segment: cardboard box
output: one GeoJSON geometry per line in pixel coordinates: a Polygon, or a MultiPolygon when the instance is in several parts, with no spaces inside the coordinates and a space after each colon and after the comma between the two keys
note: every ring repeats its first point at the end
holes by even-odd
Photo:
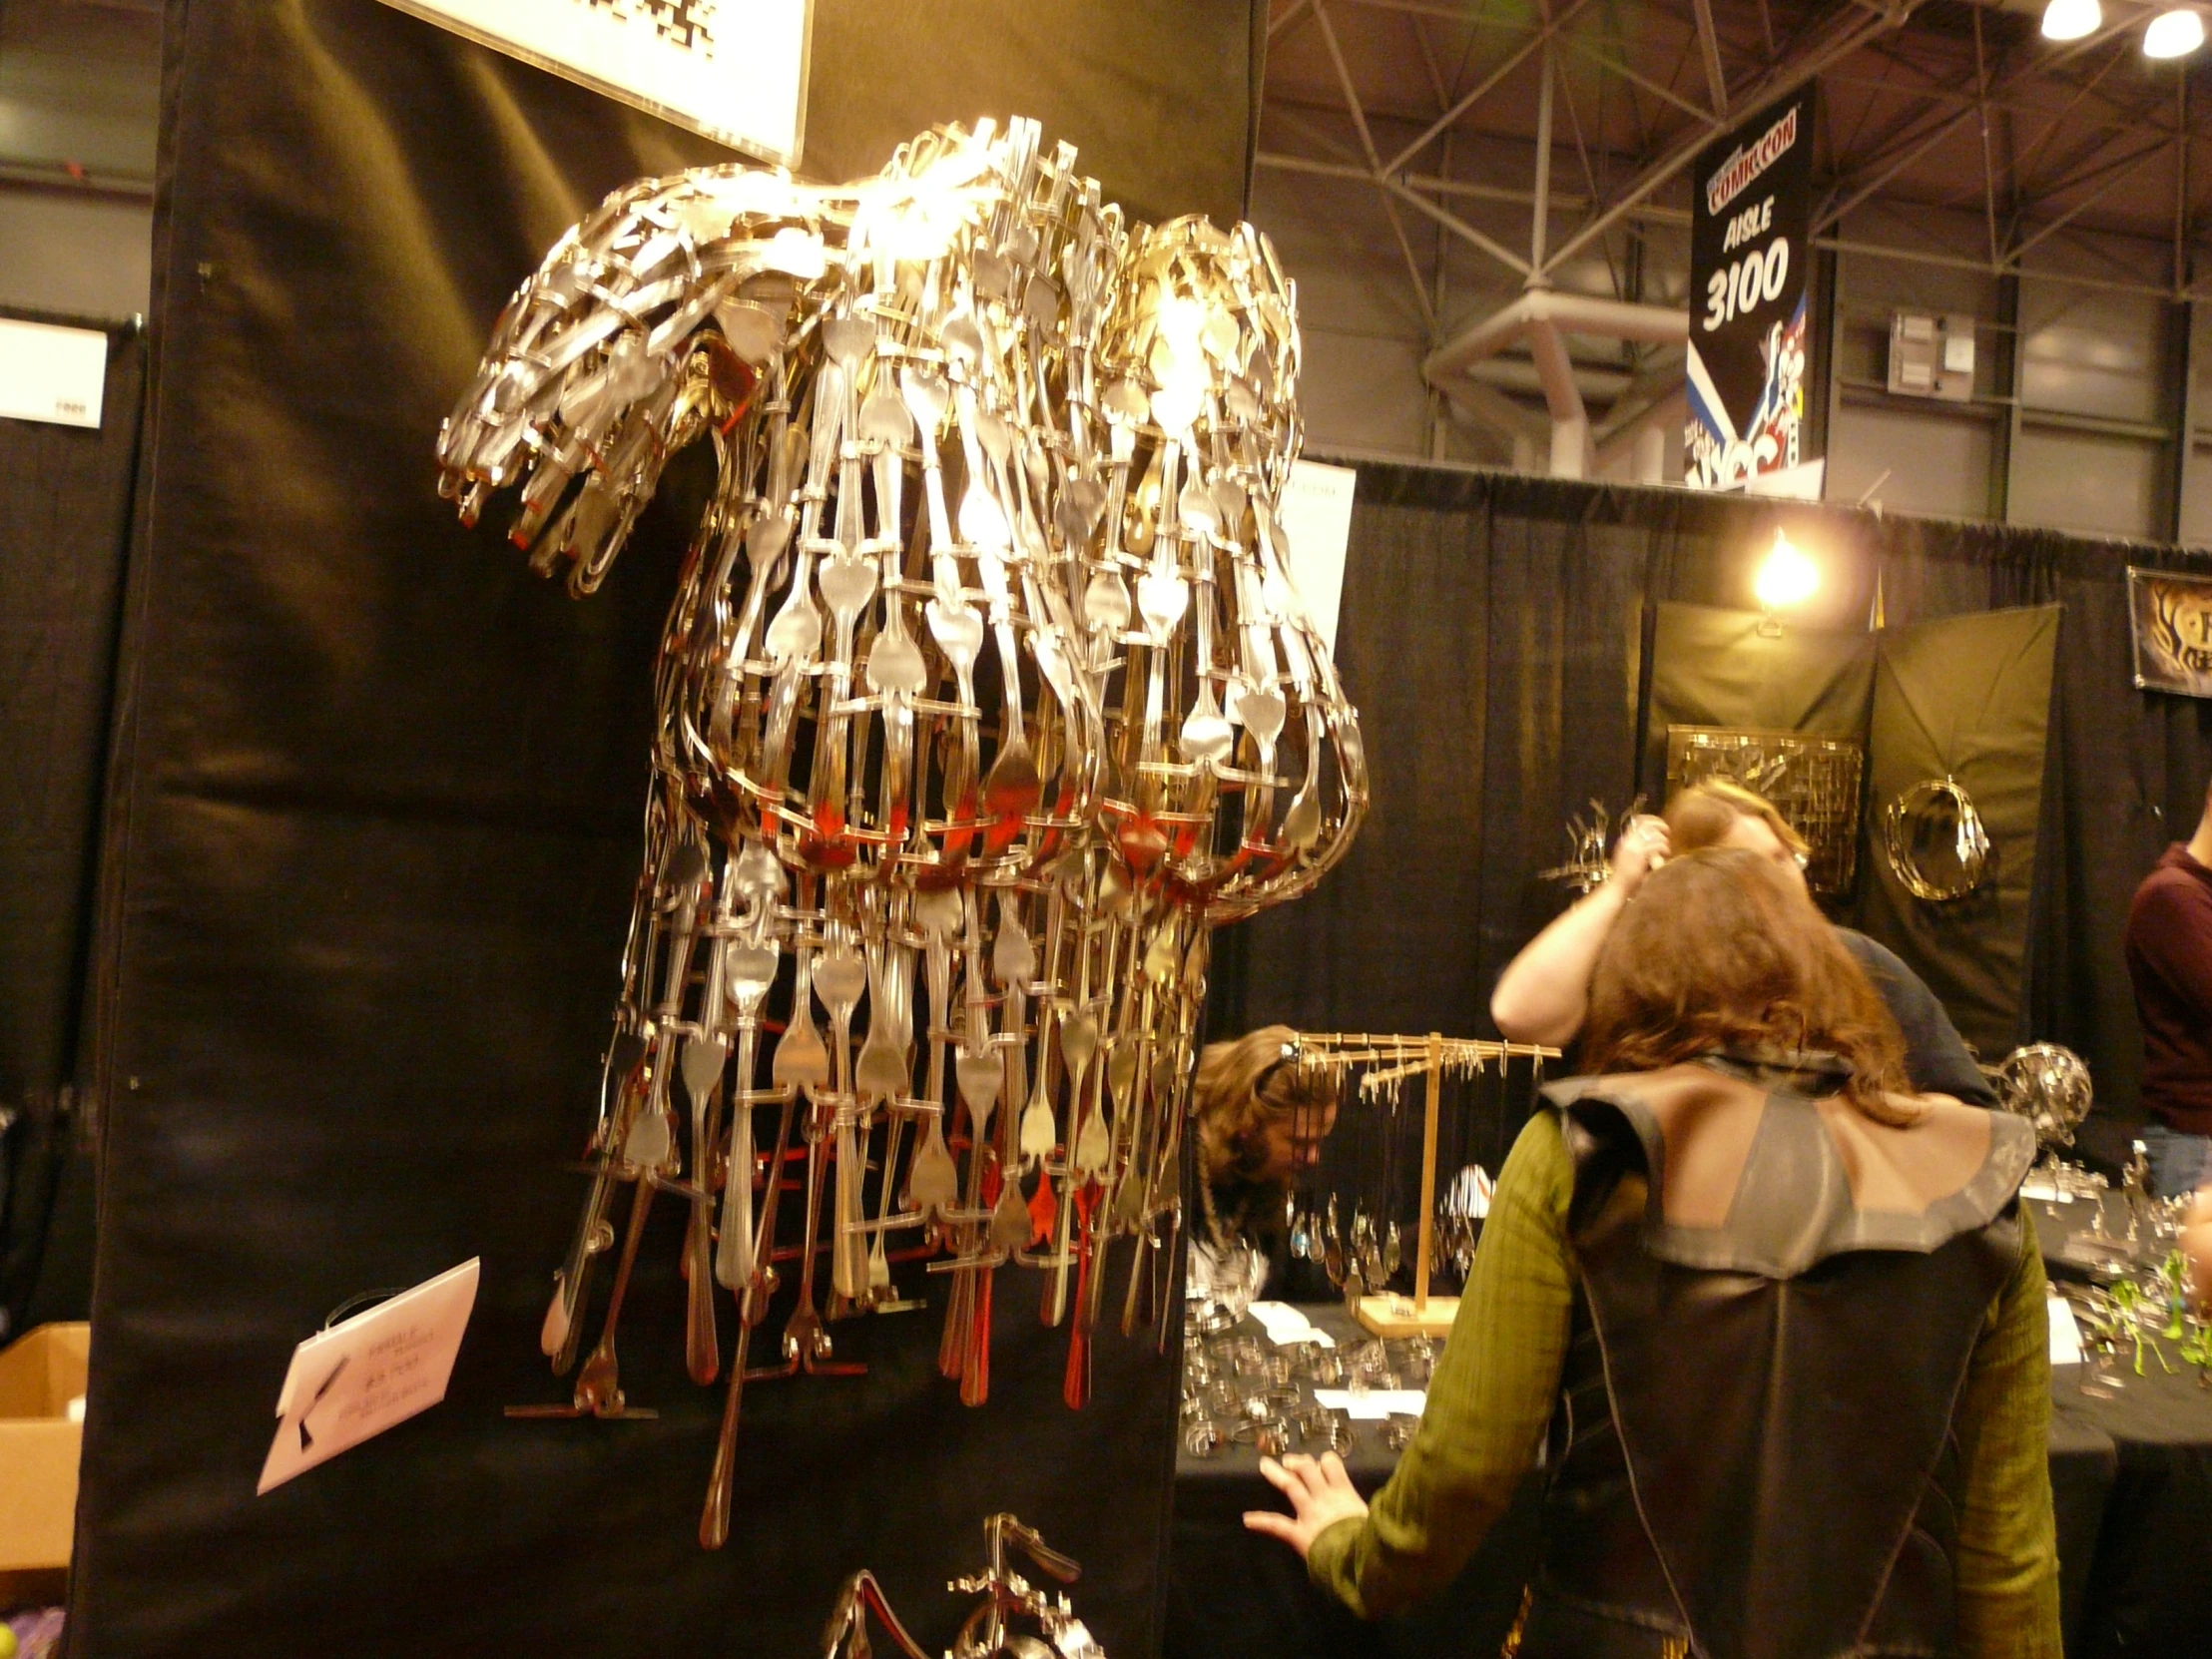
{"type": "Polygon", "coordinates": [[[90,1325],[79,1323],[39,1326],[0,1353],[0,1572],[67,1567],[71,1554],[82,1435],[82,1420],[70,1420],[70,1405],[86,1393],[90,1325]]]}

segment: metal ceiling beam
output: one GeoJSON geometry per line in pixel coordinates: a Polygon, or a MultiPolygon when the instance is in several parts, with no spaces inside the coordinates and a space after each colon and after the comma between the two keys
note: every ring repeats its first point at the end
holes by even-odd
{"type": "Polygon", "coordinates": [[[1709,91],[1711,114],[1716,118],[1726,118],[1728,111],[1728,96],[1725,73],[1720,55],[1719,42],[1710,0],[1693,0],[1693,8],[1709,91]]]}
{"type": "Polygon", "coordinates": [[[1408,162],[1506,78],[1587,6],[1592,0],[1572,0],[1566,8],[1536,31],[1473,89],[1453,104],[1412,142],[1378,171],[1393,175],[1401,172],[1408,162]]]}
{"type": "MultiPolygon", "coordinates": [[[[1742,96],[1740,103],[1753,108],[1792,93],[1870,40],[1900,27],[1923,0],[1898,0],[1892,8],[1864,20],[1857,18],[1772,70],[1742,96]]],[[[1679,141],[1663,156],[1643,170],[1608,207],[1601,210],[1551,253],[1542,269],[1548,274],[1573,257],[1654,191],[1674,178],[1725,125],[1720,120],[1707,120],[1679,141]]]]}
{"type": "Polygon", "coordinates": [[[1334,27],[1321,0],[1314,0],[1313,15],[1333,63],[1363,149],[1378,183],[1385,188],[1382,205],[1403,259],[1427,335],[1432,338],[1436,329],[1436,319],[1424,277],[1391,199],[1367,120],[1334,27]]]}

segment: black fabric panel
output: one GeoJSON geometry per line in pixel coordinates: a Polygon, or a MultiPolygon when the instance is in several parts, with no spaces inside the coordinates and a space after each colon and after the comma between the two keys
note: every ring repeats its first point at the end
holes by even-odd
{"type": "MultiPolygon", "coordinates": [[[[89,1290],[90,1208],[73,1202],[66,1215],[72,1234],[49,1256],[50,1223],[74,1142],[67,1092],[75,1078],[90,939],[101,793],[120,622],[145,367],[145,339],[135,326],[111,326],[99,429],[0,419],[0,1112],[14,1117],[13,1129],[0,1129],[0,1342],[27,1325],[33,1305],[45,1318],[83,1318],[89,1290]],[[67,1276],[38,1292],[49,1261],[67,1276]]],[[[83,327],[75,318],[1,310],[0,315],[83,327]]],[[[82,1192],[88,1171],[79,1167],[73,1189],[82,1192]]]]}
{"type": "Polygon", "coordinates": [[[1915,964],[1966,1040],[1988,1061],[1999,1058],[2027,1036],[2024,994],[2032,890],[2046,771],[2045,744],[2061,613],[2054,607],[1992,611],[1887,630],[1880,636],[1870,751],[1866,841],[1859,917],[1862,928],[1915,964]],[[1990,839],[1990,857],[1983,882],[1974,892],[1954,901],[1932,903],[1913,898],[1893,871],[1884,850],[1883,814],[1916,783],[1952,776],[1974,803],[1990,839]]]}
{"type": "MultiPolygon", "coordinates": [[[[640,843],[653,647],[709,457],[681,457],[605,590],[584,604],[529,576],[494,528],[466,534],[433,492],[432,439],[510,290],[569,222],[625,180],[723,158],[706,142],[368,0],[289,0],[260,7],[172,4],[158,220],[152,458],[133,588],[103,882],[100,1043],[108,1100],[93,1368],[70,1627],[76,1657],[194,1651],[482,1654],[588,1645],[611,1654],[811,1651],[840,1575],[871,1563],[924,1643],[942,1647],[963,1605],[942,1584],[977,1563],[983,1514],[1010,1507],[1086,1565],[1080,1609],[1117,1656],[1152,1653],[1173,1441],[1174,1364],[1102,1332],[1089,1410],[1060,1404],[1065,1336],[1039,1327],[1035,1274],[1001,1276],[991,1402],[969,1411],[934,1371],[934,1313],[834,1327],[840,1354],[871,1361],[870,1376],[749,1388],[733,1543],[709,1556],[694,1541],[720,1397],[683,1382],[673,1206],[656,1222],[623,1324],[624,1385],[654,1422],[510,1424],[502,1404],[566,1397],[536,1352],[544,1296],[581,1192],[562,1172],[588,1128],[640,843]],[[262,1500],[253,1494],[288,1350],[351,1292],[410,1283],[478,1253],[486,1276],[446,1403],[262,1500]]],[[[1178,94],[1119,122],[1120,168],[1159,183],[1145,209],[1237,208],[1246,161],[1248,9],[1182,12],[1172,54],[1118,13],[1065,8],[1057,39],[973,7],[954,51],[904,59],[868,85],[836,42],[875,7],[820,3],[811,124],[820,162],[892,96],[929,105],[918,121],[1032,110],[1047,66],[1081,110],[1168,79],[1178,94]]]]}

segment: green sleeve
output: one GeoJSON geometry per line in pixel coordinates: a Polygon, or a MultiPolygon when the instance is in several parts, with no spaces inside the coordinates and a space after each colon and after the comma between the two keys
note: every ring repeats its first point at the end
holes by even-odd
{"type": "Polygon", "coordinates": [[[1345,1520],[1316,1538],[1307,1561],[1312,1580],[1364,1617],[1381,1617],[1446,1585],[1457,1573],[1507,1506],[1530,1465],[1553,1408],[1572,1313],[1572,1281],[1565,1227],[1573,1169],[1554,1114],[1541,1112],[1526,1124],[1501,1171],[1465,1294],[1429,1383],[1424,1412],[1415,1436],[1364,1521],[1345,1520]]]}
{"type": "Polygon", "coordinates": [[[1956,1546],[1955,1582],[1961,1659],[2058,1659],[2061,1652],[2057,1553],[2048,1463],[2050,1403],[2046,1280],[2031,1220],[2024,1205],[2019,1210],[2022,1257],[1995,1302],[1972,1356],[1955,1417],[1964,1479],[1956,1546]]]}

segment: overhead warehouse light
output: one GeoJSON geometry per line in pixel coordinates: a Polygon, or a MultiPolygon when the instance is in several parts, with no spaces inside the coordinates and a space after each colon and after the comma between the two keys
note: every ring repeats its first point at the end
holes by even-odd
{"type": "Polygon", "coordinates": [[[2143,50],[2145,56],[2154,59],[2169,59],[2183,57],[2197,50],[2204,44],[2205,32],[2201,16],[2195,10],[2183,8],[2164,12],[2152,20],[2144,33],[2143,50]]]}
{"type": "Polygon", "coordinates": [[[2041,32],[2046,38],[2059,41],[2069,41],[2086,37],[2102,26],[2102,14],[2098,0],[2049,0],[2042,17],[2041,32]]]}

